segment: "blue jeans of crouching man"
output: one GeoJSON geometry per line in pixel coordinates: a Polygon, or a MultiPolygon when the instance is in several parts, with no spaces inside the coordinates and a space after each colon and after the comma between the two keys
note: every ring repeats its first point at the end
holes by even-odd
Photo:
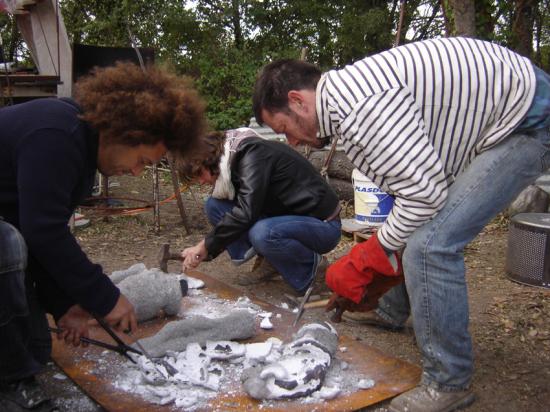
{"type": "Polygon", "coordinates": [[[51,347],[49,334],[44,338],[44,332],[47,325],[44,313],[39,307],[33,294],[34,290],[26,279],[25,272],[27,260],[27,249],[23,238],[17,229],[10,224],[0,219],[0,383],[7,383],[35,375],[49,359],[51,347]]]}
{"type": "MultiPolygon", "coordinates": [[[[341,223],[339,219],[326,222],[313,217],[292,215],[279,216],[262,218],[253,225],[248,232],[239,239],[228,246],[227,250],[232,260],[239,262],[243,260],[251,248],[264,257],[275,267],[289,285],[300,293],[305,292],[310,283],[321,260],[321,254],[327,253],[336,247],[340,239],[341,233],[341,223]]],[[[211,224],[216,225],[235,205],[233,201],[208,198],[205,207],[206,213],[211,224]]]]}
{"type": "Polygon", "coordinates": [[[416,339],[423,356],[423,368],[422,383],[442,391],[459,391],[469,387],[473,372],[473,359],[471,338],[468,329],[469,314],[465,277],[464,248],[482,229],[486,224],[509,205],[525,187],[534,182],[537,177],[550,167],[550,129],[541,129],[536,131],[513,134],[495,147],[479,155],[455,181],[450,187],[446,204],[436,217],[420,228],[409,238],[403,256],[405,284],[392,289],[381,299],[377,314],[396,325],[401,325],[412,315],[416,339]]]}

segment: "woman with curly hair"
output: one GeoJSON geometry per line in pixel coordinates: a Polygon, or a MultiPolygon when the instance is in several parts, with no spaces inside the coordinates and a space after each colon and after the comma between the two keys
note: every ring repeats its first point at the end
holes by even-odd
{"type": "Polygon", "coordinates": [[[180,171],[184,178],[213,185],[212,195],[207,201],[205,207],[209,220],[214,227],[199,244],[182,251],[184,269],[196,267],[201,261],[214,258],[226,249],[235,264],[239,265],[257,255],[264,257],[262,265],[252,272],[240,275],[237,281],[242,286],[264,281],[279,273],[298,295],[302,295],[315,279],[323,279],[326,261],[321,255],[330,251],[338,244],[341,234],[340,207],[337,195],[325,180],[303,156],[285,144],[263,139],[250,128],[241,128],[223,133],[211,133],[204,138],[203,149],[182,164],[180,171]]]}
{"type": "Polygon", "coordinates": [[[159,68],[150,67],[145,71],[131,63],[120,63],[113,67],[97,69],[76,84],[76,99],[40,99],[0,109],[0,272],[0,410],[43,405],[43,411],[54,408],[33,377],[49,359],[51,344],[44,312],[51,313],[62,332],[59,336],[68,343],[79,344],[80,338],[88,335],[87,322],[93,314],[124,330],[137,328],[134,308],[99,266],[88,259],[69,230],[67,224],[77,205],[91,193],[97,168],[104,175],[140,174],[145,166],[155,164],[168,152],[181,159],[194,148],[205,127],[203,101],[186,80],[159,68]]]}

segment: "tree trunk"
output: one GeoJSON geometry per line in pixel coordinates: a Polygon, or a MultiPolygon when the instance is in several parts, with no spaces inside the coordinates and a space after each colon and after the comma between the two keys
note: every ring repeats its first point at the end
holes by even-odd
{"type": "Polygon", "coordinates": [[[354,198],[354,194],[353,187],[351,180],[345,180],[334,178],[329,178],[329,184],[336,193],[340,200],[351,202],[354,198]]]}
{"type": "Polygon", "coordinates": [[[454,35],[459,36],[476,37],[475,12],[475,0],[449,0],[449,4],[453,11],[454,21],[454,35]]]}
{"type": "MultiPolygon", "coordinates": [[[[327,170],[329,179],[329,184],[339,196],[340,200],[353,201],[354,195],[351,178],[354,167],[343,151],[336,151],[333,156],[327,170]]],[[[329,152],[330,151],[319,151],[317,150],[310,153],[308,159],[315,169],[321,172],[321,171],[325,165],[329,152]]],[[[304,150],[301,146],[297,150],[304,155],[304,150]]]]}
{"type": "Polygon", "coordinates": [[[492,0],[475,0],[476,37],[485,40],[493,40],[495,33],[495,7],[492,0]]]}
{"type": "Polygon", "coordinates": [[[512,23],[512,42],[511,46],[513,50],[522,55],[530,58],[533,50],[532,44],[533,40],[534,10],[537,2],[534,0],[519,0],[515,1],[514,19],[512,23]]]}
{"type": "Polygon", "coordinates": [[[244,41],[243,40],[243,36],[241,24],[240,7],[240,0],[232,0],[231,19],[234,32],[234,36],[235,46],[238,49],[242,49],[244,41]]]}
{"type": "MultiPolygon", "coordinates": [[[[344,180],[351,182],[351,177],[354,167],[347,157],[344,152],[336,151],[333,156],[328,168],[328,176],[344,180]]],[[[319,172],[325,165],[329,151],[312,151],[308,159],[319,172]]]]}

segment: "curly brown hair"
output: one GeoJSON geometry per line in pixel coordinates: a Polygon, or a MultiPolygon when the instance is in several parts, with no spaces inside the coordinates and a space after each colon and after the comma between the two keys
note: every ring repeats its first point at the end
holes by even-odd
{"type": "Polygon", "coordinates": [[[213,176],[219,175],[220,171],[219,163],[224,152],[225,133],[222,132],[212,131],[201,138],[195,150],[184,159],[178,162],[178,170],[181,181],[190,182],[197,178],[201,173],[203,168],[207,168],[213,176]]]}
{"type": "Polygon", "coordinates": [[[106,142],[135,146],[142,144],[153,145],[161,141],[176,158],[182,158],[191,153],[206,129],[205,104],[188,79],[171,73],[165,69],[151,66],[145,71],[133,63],[119,63],[114,66],[103,68],[95,68],[92,73],[77,82],[75,98],[82,108],[83,112],[82,118],[98,131],[106,142]]]}

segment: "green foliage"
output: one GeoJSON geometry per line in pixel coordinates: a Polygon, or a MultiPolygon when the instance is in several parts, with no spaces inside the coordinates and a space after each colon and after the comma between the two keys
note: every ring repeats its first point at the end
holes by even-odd
{"type": "Polygon", "coordinates": [[[368,55],[390,48],[392,43],[393,37],[391,34],[391,23],[387,8],[371,8],[358,15],[347,13],[342,17],[341,26],[337,29],[336,54],[338,56],[337,65],[343,65],[358,60],[368,55]]]}
{"type": "MultiPolygon", "coordinates": [[[[116,1],[94,0],[59,0],[71,42],[108,46],[130,46],[128,27],[133,32],[139,46],[152,47],[157,51],[157,61],[174,66],[178,72],[192,76],[208,104],[208,116],[214,128],[225,129],[247,124],[251,116],[251,94],[256,73],[266,62],[285,57],[300,58],[302,48],[307,48],[307,59],[325,70],[346,65],[363,57],[393,47],[399,18],[400,0],[194,0],[128,0],[116,1]]],[[[446,16],[452,20],[452,11],[445,0],[408,0],[406,4],[401,42],[443,36],[445,21],[440,3],[446,5],[446,16]]],[[[476,5],[476,25],[479,36],[509,46],[514,15],[514,2],[495,2],[488,0],[477,0],[476,5]]],[[[550,63],[550,0],[539,0],[534,37],[539,45],[535,52],[537,63],[548,70],[550,63]]],[[[0,18],[0,31],[6,48],[20,56],[23,49],[12,19],[2,14],[0,18]]]]}
{"type": "Polygon", "coordinates": [[[206,98],[208,105],[208,116],[213,127],[218,130],[233,128],[248,124],[251,114],[251,91],[255,76],[261,65],[247,50],[241,50],[234,48],[227,48],[210,53],[205,52],[193,60],[197,86],[202,95],[206,98]]]}
{"type": "Polygon", "coordinates": [[[14,17],[7,14],[0,14],[0,35],[2,38],[3,59],[7,62],[13,62],[17,61],[20,65],[32,67],[32,64],[28,50],[25,48],[14,17]]]}

